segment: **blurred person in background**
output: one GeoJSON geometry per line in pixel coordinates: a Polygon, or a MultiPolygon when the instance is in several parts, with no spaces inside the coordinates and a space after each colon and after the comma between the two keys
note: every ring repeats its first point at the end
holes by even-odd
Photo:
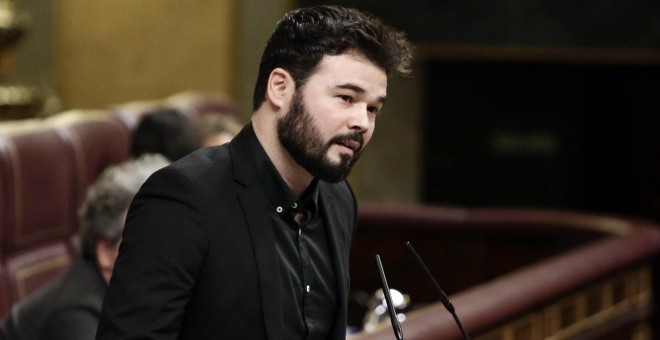
{"type": "Polygon", "coordinates": [[[219,114],[212,113],[210,114],[205,114],[198,119],[198,125],[201,136],[201,146],[205,147],[225,144],[235,137],[239,133],[243,126],[243,125],[238,119],[231,115],[219,114]]]}
{"type": "Polygon", "coordinates": [[[46,285],[24,300],[13,306],[10,313],[0,326],[0,339],[7,340],[93,340],[95,336],[103,300],[118,251],[126,213],[133,197],[143,183],[151,174],[170,163],[163,156],[156,154],[145,154],[136,159],[108,167],[88,190],[80,211],[80,229],[81,253],[62,277],[46,285]]]}
{"type": "Polygon", "coordinates": [[[133,133],[131,155],[135,158],[143,154],[148,154],[157,153],[162,155],[173,162],[199,148],[201,141],[199,133],[193,121],[180,110],[172,108],[158,108],[143,115],[133,133]]]}

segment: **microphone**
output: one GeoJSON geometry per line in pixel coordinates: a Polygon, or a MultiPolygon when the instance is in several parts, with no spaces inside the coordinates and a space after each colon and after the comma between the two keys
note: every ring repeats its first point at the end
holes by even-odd
{"type": "Polygon", "coordinates": [[[459,328],[465,340],[470,340],[469,336],[465,330],[456,313],[454,307],[429,270],[415,250],[409,241],[406,244],[406,245],[409,252],[415,261],[424,273],[429,281],[435,289],[437,295],[444,306],[450,312],[459,328]]]}
{"type": "Polygon", "coordinates": [[[397,340],[403,340],[403,335],[402,330],[395,311],[390,292],[385,275],[380,257],[381,256],[377,255],[375,257],[382,285],[383,293],[386,299],[388,309],[391,321],[392,326],[395,336],[397,340]]]}

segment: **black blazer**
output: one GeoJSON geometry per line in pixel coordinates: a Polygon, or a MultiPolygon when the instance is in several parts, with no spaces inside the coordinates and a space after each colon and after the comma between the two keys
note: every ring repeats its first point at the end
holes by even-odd
{"type": "Polygon", "coordinates": [[[74,340],[91,339],[95,335],[100,314],[103,297],[106,291],[106,285],[94,261],[78,256],[65,275],[41,288],[26,299],[13,306],[10,313],[0,327],[0,339],[13,340],[29,340],[33,339],[46,340],[74,340]]]}
{"type": "MultiPolygon", "coordinates": [[[[279,270],[272,225],[267,212],[269,205],[257,180],[257,173],[265,169],[256,165],[248,144],[258,142],[249,124],[229,145],[202,149],[155,173],[142,187],[132,203],[128,215],[118,258],[102,310],[97,339],[282,339],[282,325],[279,270]]],[[[325,213],[340,302],[339,312],[333,330],[333,339],[345,339],[347,296],[349,282],[348,263],[349,249],[356,220],[356,201],[348,183],[333,183],[320,182],[320,204],[325,213]]]]}

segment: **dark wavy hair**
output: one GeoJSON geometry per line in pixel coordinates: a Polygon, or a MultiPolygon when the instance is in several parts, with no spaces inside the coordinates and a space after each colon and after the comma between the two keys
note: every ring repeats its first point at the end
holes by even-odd
{"type": "Polygon", "coordinates": [[[265,48],[261,61],[253,98],[253,109],[257,110],[265,99],[266,84],[273,69],[280,67],[286,70],[292,75],[297,88],[302,87],[324,55],[338,55],[351,51],[357,52],[385,71],[388,76],[395,74],[407,74],[411,73],[412,46],[403,33],[388,26],[372,15],[354,9],[336,6],[317,6],[290,11],[279,21],[265,48]]]}

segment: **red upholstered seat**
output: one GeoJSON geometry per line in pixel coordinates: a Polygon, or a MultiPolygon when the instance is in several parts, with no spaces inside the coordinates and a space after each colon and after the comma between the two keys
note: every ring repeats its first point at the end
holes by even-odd
{"type": "Polygon", "coordinates": [[[168,106],[179,108],[193,116],[207,112],[235,112],[235,106],[226,98],[221,96],[186,93],[162,100],[132,102],[102,110],[71,110],[46,118],[0,123],[0,317],[4,316],[10,306],[63,273],[70,264],[72,257],[80,251],[78,232],[78,210],[85,196],[87,189],[107,166],[127,160],[130,156],[131,134],[142,114],[158,107],[168,106]]]}
{"type": "Polygon", "coordinates": [[[12,301],[9,294],[9,280],[6,269],[2,263],[0,263],[0,319],[4,318],[7,312],[11,306],[12,301]]]}
{"type": "Polygon", "coordinates": [[[20,251],[7,257],[6,262],[6,275],[8,280],[9,296],[12,301],[18,301],[23,299],[47,283],[60,276],[67,270],[72,261],[73,257],[67,244],[62,241],[56,241],[45,245],[41,245],[20,251]]]}
{"type": "Polygon", "coordinates": [[[238,107],[230,97],[222,93],[209,93],[193,91],[185,91],[169,96],[163,100],[165,106],[175,108],[180,110],[191,117],[196,117],[203,116],[207,114],[220,114],[238,117],[239,111],[238,107]]]}
{"type": "Polygon", "coordinates": [[[46,241],[67,238],[77,231],[78,222],[77,211],[89,186],[107,166],[124,161],[129,157],[130,134],[119,122],[104,111],[69,111],[44,120],[35,120],[3,125],[0,129],[0,249],[5,255],[46,241]]]}
{"type": "Polygon", "coordinates": [[[11,305],[63,273],[68,267],[74,254],[79,253],[78,230],[78,210],[89,186],[107,166],[124,161],[129,157],[130,132],[118,120],[104,111],[88,111],[65,112],[46,119],[4,123],[0,127],[0,260],[0,315],[4,315],[11,305]]]}
{"type": "Polygon", "coordinates": [[[72,233],[76,219],[76,167],[75,156],[63,128],[50,126],[36,121],[29,121],[10,126],[4,126],[0,133],[0,248],[3,254],[9,253],[72,233]]]}
{"type": "Polygon", "coordinates": [[[73,151],[75,159],[76,187],[75,204],[78,209],[82,203],[87,189],[107,166],[125,161],[129,158],[130,144],[130,136],[121,123],[112,117],[105,111],[99,110],[95,111],[87,110],[73,110],[53,116],[51,120],[54,125],[62,127],[65,135],[73,151]]]}
{"type": "Polygon", "coordinates": [[[159,108],[171,108],[179,110],[188,116],[194,119],[207,114],[220,114],[238,117],[239,113],[238,107],[230,97],[222,93],[211,93],[192,91],[186,91],[174,94],[161,100],[141,100],[128,102],[113,106],[110,108],[113,117],[123,125],[127,130],[132,131],[138,124],[143,115],[159,108]]]}
{"type": "Polygon", "coordinates": [[[130,134],[139,123],[142,116],[147,113],[163,106],[162,101],[150,100],[145,100],[141,101],[133,101],[110,107],[111,114],[115,120],[117,120],[130,134]]]}

